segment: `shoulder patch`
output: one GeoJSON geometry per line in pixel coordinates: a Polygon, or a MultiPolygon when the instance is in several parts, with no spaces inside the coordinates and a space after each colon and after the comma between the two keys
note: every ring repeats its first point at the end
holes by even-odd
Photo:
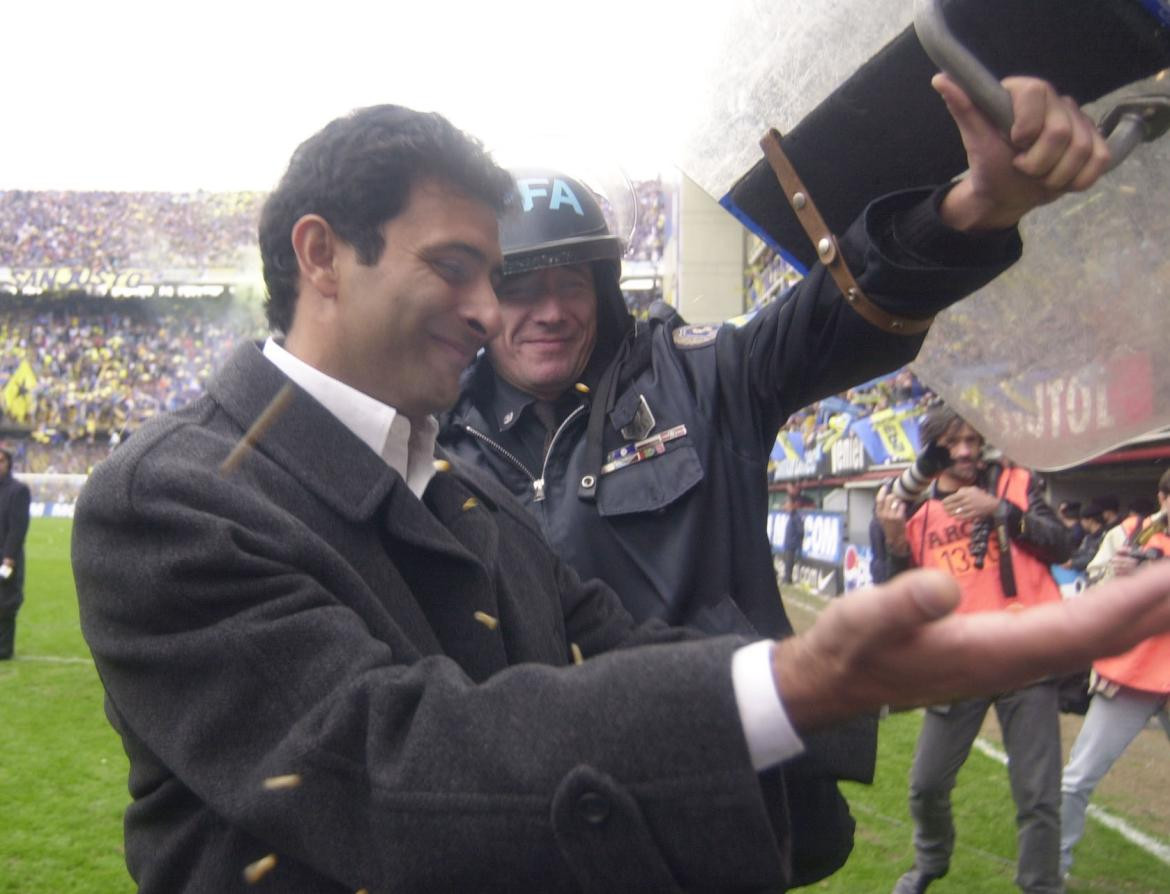
{"type": "Polygon", "coordinates": [[[676,328],[672,333],[673,342],[677,347],[685,349],[700,347],[713,343],[721,326],[716,324],[706,324],[704,325],[689,325],[676,328]]]}

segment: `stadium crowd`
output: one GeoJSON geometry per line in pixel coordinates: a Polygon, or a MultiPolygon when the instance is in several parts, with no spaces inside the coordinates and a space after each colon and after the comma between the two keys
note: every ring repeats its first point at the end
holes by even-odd
{"type": "MultiPolygon", "coordinates": [[[[132,269],[200,271],[209,268],[238,268],[250,252],[254,252],[256,228],[264,192],[198,192],[194,193],[0,190],[0,267],[15,269],[70,267],[114,273],[132,269]]],[[[639,211],[628,257],[632,260],[660,262],[667,230],[668,195],[660,179],[635,182],[639,211]]]]}
{"type": "MultiPolygon", "coordinates": [[[[12,379],[25,360],[32,378],[20,382],[20,398],[13,407],[6,395],[0,427],[15,454],[16,467],[23,472],[85,473],[145,419],[188,402],[203,387],[218,358],[225,356],[238,340],[263,335],[258,310],[228,297],[201,300],[119,299],[80,294],[35,296],[10,294],[0,303],[0,389],[12,379]]],[[[11,271],[63,267],[118,274],[134,269],[147,271],[159,282],[212,269],[241,270],[255,250],[257,223],[263,192],[196,193],[28,191],[0,191],[0,267],[11,271]]],[[[667,233],[669,190],[659,179],[635,182],[640,210],[628,257],[634,260],[660,262],[667,233]]]]}
{"type": "Polygon", "coordinates": [[[807,450],[843,431],[853,421],[896,409],[902,414],[919,415],[937,396],[924,386],[908,367],[898,372],[813,404],[792,415],[781,429],[781,437],[787,432],[798,432],[807,450]]]}
{"type": "Polygon", "coordinates": [[[95,461],[151,415],[185,404],[202,389],[218,357],[224,356],[239,339],[259,335],[258,321],[242,305],[228,301],[123,301],[83,297],[36,301],[14,297],[7,299],[0,317],[0,380],[7,382],[26,359],[34,375],[27,415],[17,414],[9,404],[3,424],[9,429],[27,429],[31,443],[23,444],[22,471],[86,472],[95,461]]]}
{"type": "Polygon", "coordinates": [[[638,202],[638,213],[629,249],[626,254],[627,259],[634,261],[649,261],[655,263],[661,262],[665,242],[668,237],[668,195],[660,179],[650,181],[638,181],[633,184],[638,202]]]}
{"type": "MultiPolygon", "coordinates": [[[[185,403],[203,387],[215,364],[239,340],[263,334],[257,313],[227,298],[199,301],[127,300],[77,296],[6,296],[0,316],[0,383],[7,382],[26,358],[35,377],[27,419],[6,412],[3,422],[13,436],[19,468],[27,472],[85,473],[125,436],[153,414],[185,403]]],[[[0,191],[0,233],[12,236],[0,240],[0,266],[14,269],[71,266],[117,273],[134,266],[161,271],[235,267],[254,244],[256,221],[263,194],[254,192],[203,193],[0,191]]],[[[889,407],[927,401],[931,395],[906,371],[812,406],[793,416],[784,429],[800,432],[808,448],[832,435],[846,418],[857,419],[889,407]]],[[[635,182],[640,210],[627,259],[658,263],[668,236],[669,189],[660,179],[635,182]]],[[[787,282],[796,276],[788,265],[766,264],[782,271],[787,282]]]]}
{"type": "Polygon", "coordinates": [[[202,271],[206,268],[238,268],[248,252],[254,251],[256,228],[263,192],[182,193],[83,191],[0,191],[0,267],[19,269],[58,267],[75,267],[93,271],[115,273],[131,269],[202,271]]]}

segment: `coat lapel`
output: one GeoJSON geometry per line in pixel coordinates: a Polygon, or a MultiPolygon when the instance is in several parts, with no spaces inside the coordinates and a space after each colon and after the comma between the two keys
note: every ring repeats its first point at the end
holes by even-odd
{"type": "MultiPolygon", "coordinates": [[[[295,387],[290,401],[253,447],[283,467],[319,500],[348,523],[374,525],[392,567],[404,581],[409,594],[378,594],[392,614],[430,628],[422,646],[435,642],[475,680],[482,680],[508,665],[498,625],[499,611],[494,585],[499,535],[492,512],[451,473],[437,472],[421,502],[412,494],[401,477],[312,397],[295,387]]],[[[212,395],[243,430],[247,431],[289,380],[251,344],[234,353],[209,389],[212,395]]],[[[369,572],[369,579],[384,579],[384,574],[369,572]]]]}

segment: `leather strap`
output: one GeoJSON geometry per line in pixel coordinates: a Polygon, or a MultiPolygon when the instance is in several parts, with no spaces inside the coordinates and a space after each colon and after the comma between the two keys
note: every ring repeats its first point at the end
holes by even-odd
{"type": "Polygon", "coordinates": [[[896,334],[912,335],[926,331],[933,322],[933,316],[924,319],[898,316],[891,314],[874,304],[862,290],[842,257],[837,240],[822,218],[811,197],[782,148],[780,133],[774,128],[759,141],[766,157],[799,221],[815,247],[820,261],[833,278],[850,307],[867,321],[884,331],[896,334]]]}

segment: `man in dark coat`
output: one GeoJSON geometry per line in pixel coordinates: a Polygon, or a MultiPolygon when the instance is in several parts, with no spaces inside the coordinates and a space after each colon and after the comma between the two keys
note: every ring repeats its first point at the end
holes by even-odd
{"type": "Polygon", "coordinates": [[[802,546],[804,534],[804,516],[800,509],[799,495],[793,491],[789,496],[786,509],[788,513],[787,523],[785,527],[784,544],[785,582],[789,584],[793,583],[793,577],[796,561],[802,546]]]}
{"type": "Polygon", "coordinates": [[[24,599],[23,586],[25,569],[24,544],[29,525],[30,492],[27,486],[12,476],[12,453],[0,447],[0,660],[12,659],[14,652],[16,617],[24,599]]]}
{"type": "Polygon", "coordinates": [[[125,822],[127,864],[144,893],[250,891],[249,882],[286,892],[783,890],[789,883],[794,835],[779,781],[758,775],[801,751],[801,737],[886,703],[913,704],[947,693],[992,690],[1049,665],[1069,666],[1094,649],[1115,650],[1170,624],[1170,569],[1152,568],[1071,607],[1011,626],[944,618],[958,597],[947,579],[925,572],[829,609],[808,633],[779,642],[728,637],[696,638],[654,622],[637,627],[608,586],[582,580],[549,550],[537,525],[503,488],[435,452],[436,413],[455,401],[461,370],[502,327],[495,292],[501,263],[496,220],[509,182],[475,143],[438,117],[380,105],[333,122],[299,148],[261,216],[261,243],[271,323],[284,339],[240,347],[196,403],[149,423],[94,471],[77,505],[73,557],[83,628],[106,691],[107,712],[129,755],[131,804],[125,822]]]}

